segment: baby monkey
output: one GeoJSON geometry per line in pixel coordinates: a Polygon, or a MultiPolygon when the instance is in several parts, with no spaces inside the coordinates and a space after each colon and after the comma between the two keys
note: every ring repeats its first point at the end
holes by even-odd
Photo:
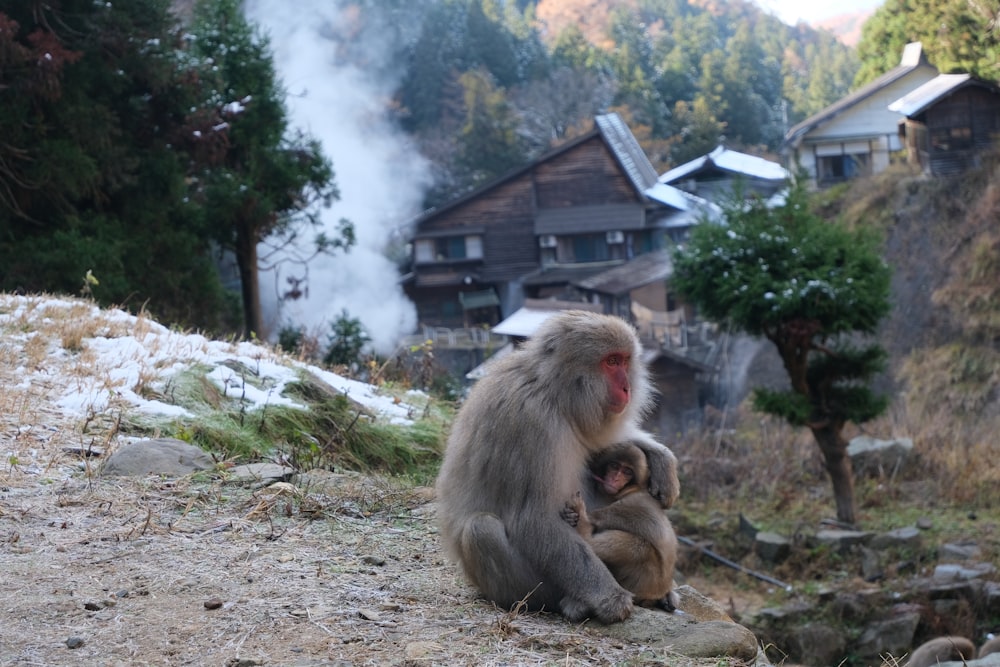
{"type": "Polygon", "coordinates": [[[600,559],[604,562],[621,586],[633,593],[636,604],[647,607],[657,607],[671,612],[677,609],[679,596],[672,590],[677,551],[677,540],[671,523],[659,504],[646,490],[649,474],[643,452],[633,444],[626,442],[610,446],[595,457],[589,467],[595,482],[595,492],[600,502],[607,504],[588,513],[581,493],[577,492],[566,504],[562,516],[591,546],[600,559]]]}

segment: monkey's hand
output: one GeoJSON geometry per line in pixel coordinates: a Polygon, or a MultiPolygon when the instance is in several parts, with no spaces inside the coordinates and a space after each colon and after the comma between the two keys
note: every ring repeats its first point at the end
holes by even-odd
{"type": "Polygon", "coordinates": [[[578,490],[573,497],[564,506],[560,513],[561,518],[572,527],[577,527],[580,520],[580,509],[583,505],[581,493],[578,490]]]}
{"type": "Polygon", "coordinates": [[[670,508],[678,498],[680,490],[676,459],[672,452],[665,446],[649,438],[650,439],[637,440],[635,444],[645,452],[650,473],[649,492],[664,508],[670,508]]]}

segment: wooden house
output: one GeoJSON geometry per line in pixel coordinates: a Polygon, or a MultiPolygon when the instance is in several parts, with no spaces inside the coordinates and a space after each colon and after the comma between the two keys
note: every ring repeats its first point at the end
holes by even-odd
{"type": "Polygon", "coordinates": [[[666,245],[668,229],[693,224],[697,217],[694,198],[658,182],[656,172],[625,123],[614,113],[597,117],[592,131],[556,148],[535,161],[415,220],[411,235],[412,249],[410,272],[403,278],[403,289],[416,306],[419,320],[424,326],[465,327],[477,324],[492,325],[516,311],[526,298],[544,298],[562,295],[569,283],[666,245]]]}
{"type": "Polygon", "coordinates": [[[981,153],[995,145],[1000,135],[1000,89],[994,84],[974,78],[968,74],[942,74],[889,105],[889,109],[904,116],[899,123],[899,134],[906,147],[909,161],[919,166],[928,174],[945,175],[958,173],[976,164],[981,153]]]}
{"type": "Polygon", "coordinates": [[[779,163],[760,157],[732,150],[720,145],[709,153],[672,169],[660,176],[658,182],[670,185],[709,201],[719,203],[740,191],[745,197],[755,195],[767,200],[784,188],[789,178],[787,170],[779,163]]]}
{"type": "Polygon", "coordinates": [[[855,177],[876,174],[888,167],[892,153],[903,150],[897,128],[899,116],[888,108],[891,103],[937,76],[939,71],[926,60],[919,41],[906,46],[899,66],[793,127],[786,134],[782,153],[786,168],[794,174],[801,166],[808,174],[812,186],[824,187],[855,177]]]}

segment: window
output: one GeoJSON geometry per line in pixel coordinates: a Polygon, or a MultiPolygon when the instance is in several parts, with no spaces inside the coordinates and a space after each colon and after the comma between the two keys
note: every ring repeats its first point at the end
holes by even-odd
{"type": "Polygon", "coordinates": [[[417,239],[414,246],[414,255],[416,263],[426,263],[468,260],[477,260],[483,258],[483,248],[482,237],[478,235],[470,235],[466,236],[450,236],[446,237],[417,239]]]}
{"type": "Polygon", "coordinates": [[[610,259],[611,257],[605,234],[591,234],[575,236],[570,238],[571,248],[571,257],[568,259],[573,262],[582,262],[601,261],[610,259]]]}
{"type": "Polygon", "coordinates": [[[936,128],[931,131],[931,148],[932,152],[939,152],[965,150],[972,148],[972,137],[971,128],[967,127],[947,127],[945,128],[936,128]]]}
{"type": "Polygon", "coordinates": [[[840,155],[822,156],[818,158],[818,183],[832,183],[844,181],[862,175],[870,175],[869,154],[844,154],[840,155]]]}

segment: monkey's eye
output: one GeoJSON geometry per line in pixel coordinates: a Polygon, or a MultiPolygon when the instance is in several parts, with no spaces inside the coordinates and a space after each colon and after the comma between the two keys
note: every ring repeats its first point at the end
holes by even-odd
{"type": "Polygon", "coordinates": [[[609,366],[618,366],[625,365],[625,356],[618,354],[612,354],[605,358],[605,363],[609,366]]]}
{"type": "Polygon", "coordinates": [[[634,478],[634,473],[633,469],[628,466],[621,466],[621,473],[630,478],[634,478]]]}

